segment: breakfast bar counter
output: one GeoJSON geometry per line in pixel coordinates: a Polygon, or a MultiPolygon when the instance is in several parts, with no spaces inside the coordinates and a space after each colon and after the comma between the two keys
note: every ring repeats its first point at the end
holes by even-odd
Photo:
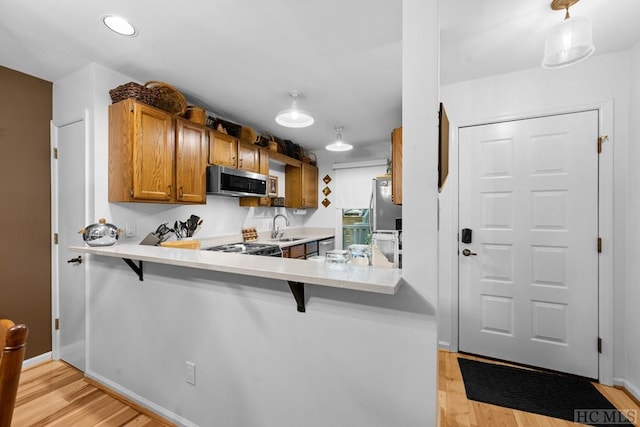
{"type": "Polygon", "coordinates": [[[309,284],[391,295],[396,293],[401,284],[401,269],[343,264],[334,264],[309,260],[294,259],[177,248],[128,244],[118,244],[104,247],[71,246],[69,250],[102,256],[122,258],[138,275],[143,280],[143,262],[149,262],[258,277],[287,280],[298,303],[298,311],[304,311],[304,284],[309,284]]]}

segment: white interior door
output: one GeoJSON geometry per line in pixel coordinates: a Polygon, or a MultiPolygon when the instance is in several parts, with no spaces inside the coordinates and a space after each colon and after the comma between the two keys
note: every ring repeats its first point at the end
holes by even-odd
{"type": "Polygon", "coordinates": [[[459,242],[459,350],[467,352],[598,379],[598,253],[597,248],[598,226],[598,111],[576,113],[463,128],[459,132],[459,228],[472,230],[471,243],[459,242]]]}
{"type": "Polygon", "coordinates": [[[56,219],[58,236],[57,252],[59,332],[59,354],[61,359],[81,370],[85,371],[85,267],[82,261],[83,254],[72,252],[67,249],[70,245],[76,245],[83,242],[77,231],[86,225],[85,182],[85,121],[83,120],[57,128],[57,139],[58,159],[56,165],[54,182],[56,183],[57,211],[54,215],[56,219]]]}

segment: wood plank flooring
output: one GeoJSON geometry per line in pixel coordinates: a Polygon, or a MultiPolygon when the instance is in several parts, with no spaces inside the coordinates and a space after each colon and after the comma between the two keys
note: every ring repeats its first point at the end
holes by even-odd
{"type": "MultiPolygon", "coordinates": [[[[467,400],[463,381],[457,360],[458,357],[484,361],[490,363],[500,363],[476,357],[440,350],[438,356],[438,426],[443,427],[555,427],[580,426],[580,424],[558,419],[483,403],[467,400]]],[[[636,410],[640,415],[640,406],[623,390],[616,388],[595,384],[596,388],[617,408],[623,410],[629,409],[636,410]]]]}
{"type": "MultiPolygon", "coordinates": [[[[81,372],[63,362],[55,361],[43,364],[24,371],[21,378],[12,427],[43,427],[94,426],[109,427],[124,426],[151,427],[170,426],[171,424],[141,408],[133,407],[99,389],[85,379],[81,372]]],[[[473,401],[467,400],[457,358],[461,357],[492,362],[476,357],[443,351],[438,352],[438,426],[443,427],[563,427],[579,425],[571,422],[473,401]]],[[[619,409],[636,409],[640,415],[640,405],[627,395],[623,390],[596,384],[597,388],[619,409]]]]}
{"type": "Polygon", "coordinates": [[[83,373],[61,361],[52,361],[33,367],[22,372],[12,423],[12,427],[51,426],[61,427],[78,426],[94,426],[109,427],[124,426],[151,427],[170,426],[171,424],[141,408],[135,408],[96,387],[85,379],[83,373]]]}

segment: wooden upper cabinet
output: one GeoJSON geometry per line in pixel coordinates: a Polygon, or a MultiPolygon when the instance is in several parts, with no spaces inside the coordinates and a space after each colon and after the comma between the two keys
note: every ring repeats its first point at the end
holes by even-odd
{"type": "Polygon", "coordinates": [[[285,171],[285,203],[287,208],[318,208],[318,168],[306,163],[302,163],[299,167],[287,165],[285,171]]]}
{"type": "Polygon", "coordinates": [[[258,146],[251,144],[246,144],[238,141],[238,163],[237,168],[248,171],[259,173],[260,167],[260,161],[259,157],[260,155],[258,146]]]}
{"type": "Polygon", "coordinates": [[[393,129],[391,136],[392,148],[391,164],[392,162],[392,200],[394,204],[401,205],[402,203],[402,127],[393,129]]]}
{"type": "Polygon", "coordinates": [[[210,129],[209,134],[209,164],[217,165],[235,168],[237,167],[238,151],[238,141],[235,137],[219,132],[210,129]]]}
{"type": "Polygon", "coordinates": [[[172,201],[174,192],[173,183],[174,173],[174,143],[173,118],[170,114],[155,108],[129,100],[125,100],[109,106],[109,202],[136,201],[149,201],[168,202],[172,201]]]}
{"type": "Polygon", "coordinates": [[[187,120],[181,119],[176,119],[176,197],[179,202],[194,203],[206,203],[206,176],[207,154],[207,130],[202,126],[187,120]]]}
{"type": "Polygon", "coordinates": [[[206,203],[206,129],[202,126],[175,117],[171,114],[159,109],[128,99],[109,106],[109,202],[199,203],[206,203]]]}
{"type": "Polygon", "coordinates": [[[317,167],[302,162],[301,168],[302,172],[302,207],[317,208],[318,206],[318,171],[317,167]]]}

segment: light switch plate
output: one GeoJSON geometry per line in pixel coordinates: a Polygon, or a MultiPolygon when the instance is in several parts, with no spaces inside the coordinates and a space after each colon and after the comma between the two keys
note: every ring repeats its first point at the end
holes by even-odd
{"type": "Polygon", "coordinates": [[[189,384],[195,385],[195,363],[187,361],[186,360],[185,371],[185,381],[189,384]]]}
{"type": "Polygon", "coordinates": [[[126,223],[125,228],[125,237],[135,237],[136,235],[136,224],[134,223],[126,223]]]}

